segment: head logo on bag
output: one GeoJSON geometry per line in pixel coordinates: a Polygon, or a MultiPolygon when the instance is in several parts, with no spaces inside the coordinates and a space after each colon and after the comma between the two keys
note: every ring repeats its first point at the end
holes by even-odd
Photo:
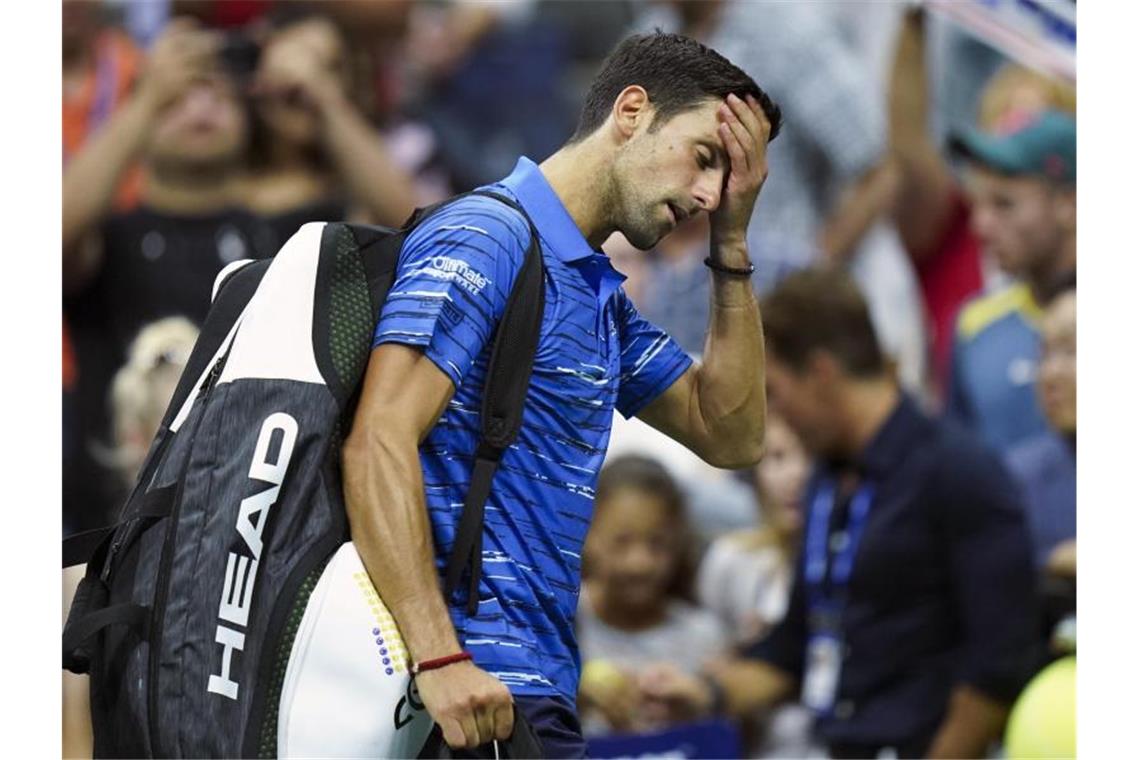
{"type": "Polygon", "coordinates": [[[296,441],[298,426],[295,418],[288,414],[279,412],[271,415],[263,422],[249,471],[249,479],[273,484],[269,487],[242,500],[235,528],[243,541],[240,547],[249,554],[230,551],[228,555],[215,638],[222,648],[219,675],[210,674],[207,691],[237,700],[239,684],[230,678],[233,653],[244,648],[244,632],[225,625],[222,620],[244,629],[247,624],[262,546],[262,536],[267,522],[269,510],[276,502],[296,441]],[[272,457],[271,446],[278,431],[282,434],[272,457]]]}

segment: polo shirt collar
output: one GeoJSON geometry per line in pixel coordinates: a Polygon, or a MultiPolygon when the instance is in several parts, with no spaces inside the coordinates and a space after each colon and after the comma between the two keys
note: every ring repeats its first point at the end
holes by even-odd
{"type": "Polygon", "coordinates": [[[520,157],[512,173],[498,183],[512,192],[530,217],[547,248],[561,261],[577,270],[595,294],[600,304],[605,304],[613,293],[619,289],[626,277],[613,268],[608,256],[591,247],[537,165],[526,156],[520,157]]]}
{"type": "Polygon", "coordinates": [[[587,241],[537,165],[524,155],[518,161],[512,173],[499,183],[511,190],[530,217],[553,253],[563,262],[572,263],[599,254],[587,241]]]}
{"type": "Polygon", "coordinates": [[[923,415],[913,400],[902,392],[899,402],[859,457],[858,467],[862,472],[873,477],[878,476],[885,476],[897,471],[899,463],[913,447],[917,439],[921,437],[929,422],[923,415]]]}

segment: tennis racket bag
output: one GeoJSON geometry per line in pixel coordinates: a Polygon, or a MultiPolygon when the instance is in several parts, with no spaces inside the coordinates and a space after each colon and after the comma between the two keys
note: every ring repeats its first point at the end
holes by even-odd
{"type": "MultiPolygon", "coordinates": [[[[349,539],[339,468],[340,447],[348,432],[382,304],[391,286],[403,240],[434,208],[417,211],[401,230],[341,223],[306,223],[271,260],[234,263],[217,277],[211,309],[118,524],[69,538],[64,543],[64,566],[88,563],[63,631],[64,668],[88,675],[96,757],[416,756],[432,725],[410,682],[400,634],[372,585],[349,539]]],[[[447,577],[445,593],[453,594],[465,572],[473,589],[479,578],[483,511],[499,456],[517,435],[543,311],[543,265],[533,223],[530,247],[493,340],[481,419],[482,438],[447,577]]],[[[526,214],[512,199],[477,190],[493,197],[526,214]]]]}

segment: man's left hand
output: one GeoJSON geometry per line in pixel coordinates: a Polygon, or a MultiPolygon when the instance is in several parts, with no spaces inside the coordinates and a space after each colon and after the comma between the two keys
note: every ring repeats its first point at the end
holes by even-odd
{"type": "Polygon", "coordinates": [[[725,182],[719,205],[710,215],[712,247],[714,251],[723,245],[744,245],[748,226],[758,194],[768,174],[766,152],[771,126],[758,101],[750,94],[745,101],[731,93],[718,108],[717,117],[720,122],[718,134],[730,160],[730,170],[725,182]]]}

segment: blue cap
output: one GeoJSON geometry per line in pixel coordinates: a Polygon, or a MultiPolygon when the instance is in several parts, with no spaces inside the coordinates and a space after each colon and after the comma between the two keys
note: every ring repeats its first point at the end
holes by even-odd
{"type": "Polygon", "coordinates": [[[1065,183],[1076,182],[1076,121],[1072,116],[1055,110],[1047,110],[1038,114],[1012,131],[1001,134],[993,134],[974,129],[950,137],[949,148],[952,153],[1006,174],[1037,176],[1065,183]]]}

